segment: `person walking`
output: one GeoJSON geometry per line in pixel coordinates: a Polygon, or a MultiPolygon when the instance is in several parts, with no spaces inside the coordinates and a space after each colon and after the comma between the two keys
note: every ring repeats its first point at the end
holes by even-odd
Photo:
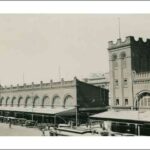
{"type": "Polygon", "coordinates": [[[11,118],[10,120],[9,118],[9,128],[11,128],[12,122],[11,118]]]}
{"type": "Polygon", "coordinates": [[[42,131],[42,135],[45,136],[45,129],[43,127],[42,131]]]}

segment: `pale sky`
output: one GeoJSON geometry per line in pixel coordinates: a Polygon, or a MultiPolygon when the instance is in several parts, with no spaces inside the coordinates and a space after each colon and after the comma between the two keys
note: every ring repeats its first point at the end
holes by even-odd
{"type": "Polygon", "coordinates": [[[0,18],[0,83],[7,86],[12,85],[23,84],[23,73],[24,75],[24,81],[28,84],[32,82],[38,83],[42,80],[44,82],[49,82],[52,78],[55,82],[59,80],[59,65],[60,67],[61,77],[65,80],[71,80],[75,75],[80,79],[89,76],[90,73],[104,73],[109,71],[108,50],[107,52],[108,41],[112,40],[116,42],[118,35],[118,17],[120,17],[121,23],[121,36],[123,39],[127,36],[132,35],[136,37],[136,40],[139,37],[150,38],[150,15],[110,15],[94,14],[90,15],[86,14],[80,15],[51,14],[43,15],[38,14],[32,15],[25,15],[19,14],[15,15],[11,14],[3,15],[1,13],[0,18]]]}

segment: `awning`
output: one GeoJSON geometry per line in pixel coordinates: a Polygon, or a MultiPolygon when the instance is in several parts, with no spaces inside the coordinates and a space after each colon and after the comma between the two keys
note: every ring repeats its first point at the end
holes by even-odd
{"type": "Polygon", "coordinates": [[[110,121],[108,120],[115,121],[122,121],[137,122],[150,122],[150,111],[146,110],[148,111],[134,111],[130,110],[126,111],[122,110],[118,111],[119,110],[112,110],[105,112],[96,114],[89,117],[92,119],[101,120],[106,120],[110,121]]]}
{"type": "Polygon", "coordinates": [[[22,112],[34,113],[41,114],[46,114],[53,115],[57,114],[61,116],[62,114],[62,116],[67,115],[65,116],[75,115],[75,112],[76,108],[74,107],[65,108],[61,107],[57,107],[53,108],[47,107],[43,108],[41,107],[34,107],[36,108],[30,107],[12,107],[6,106],[8,107],[3,106],[5,107],[0,107],[0,110],[7,111],[22,112]]]}
{"type": "Polygon", "coordinates": [[[69,109],[61,111],[57,113],[56,114],[56,115],[63,116],[74,116],[76,113],[76,108],[71,108],[73,109],[69,109]]]}
{"type": "Polygon", "coordinates": [[[88,111],[86,112],[93,111],[103,111],[108,109],[108,107],[89,107],[87,108],[79,108],[79,111],[86,111],[84,112],[88,111]]]}

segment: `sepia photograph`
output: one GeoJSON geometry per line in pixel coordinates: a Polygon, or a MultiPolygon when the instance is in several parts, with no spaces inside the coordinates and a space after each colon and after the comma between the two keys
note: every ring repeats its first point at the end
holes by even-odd
{"type": "Polygon", "coordinates": [[[0,136],[95,136],[150,136],[150,39],[150,15],[148,14],[0,14],[0,136]]]}

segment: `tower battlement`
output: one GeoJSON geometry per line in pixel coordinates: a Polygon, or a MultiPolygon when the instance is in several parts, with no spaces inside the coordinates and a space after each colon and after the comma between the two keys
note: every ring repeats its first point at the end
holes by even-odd
{"type": "Polygon", "coordinates": [[[146,47],[144,46],[148,47],[146,46],[150,47],[150,39],[148,39],[145,41],[144,42],[143,38],[139,38],[138,40],[134,40],[136,39],[132,36],[128,36],[128,38],[127,36],[123,42],[122,39],[117,39],[117,41],[115,44],[113,41],[109,41],[108,44],[108,50],[114,49],[118,48],[123,47],[134,45],[142,46],[146,47]]]}

